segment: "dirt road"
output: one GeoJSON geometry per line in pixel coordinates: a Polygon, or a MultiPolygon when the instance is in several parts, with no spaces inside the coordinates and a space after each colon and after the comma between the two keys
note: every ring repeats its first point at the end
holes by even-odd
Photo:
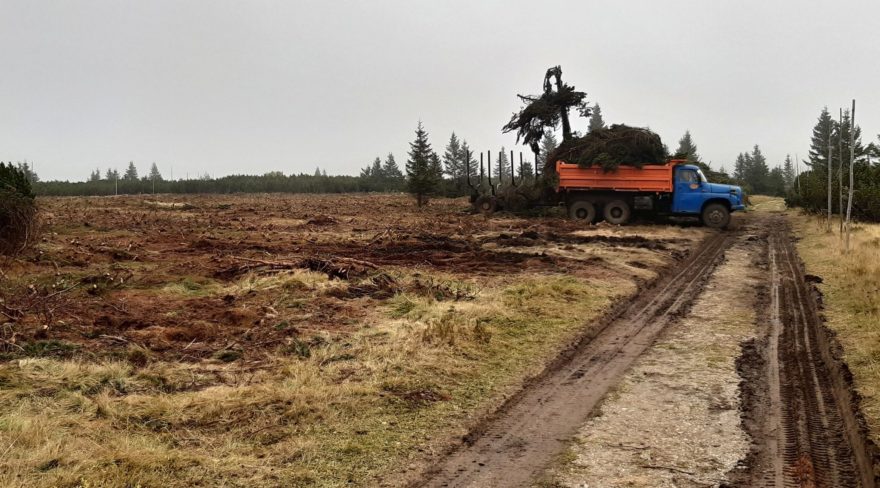
{"type": "Polygon", "coordinates": [[[596,337],[583,343],[565,364],[537,381],[498,413],[470,444],[462,446],[431,473],[425,486],[520,486],[526,484],[547,465],[556,454],[563,450],[568,439],[588,418],[592,409],[629,366],[653,341],[666,324],[685,311],[731,240],[734,233],[719,233],[711,236],[673,273],[638,295],[633,301],[613,315],[608,324],[596,337]]]}
{"type": "Polygon", "coordinates": [[[845,366],[838,358],[837,346],[819,316],[816,294],[810,285],[802,270],[786,223],[781,215],[768,217],[767,254],[768,281],[763,305],[759,305],[759,330],[763,335],[757,347],[740,362],[743,376],[747,381],[743,409],[746,428],[755,441],[753,450],[746,464],[748,470],[734,477],[734,484],[740,486],[852,487],[876,487],[871,447],[867,442],[863,423],[858,412],[858,401],[851,388],[845,366]]]}
{"type": "MultiPolygon", "coordinates": [[[[752,451],[729,476],[731,486],[787,486],[810,487],[875,486],[870,448],[866,443],[856,403],[817,311],[816,300],[803,274],[783,216],[755,214],[748,216],[748,238],[766,257],[765,283],[760,286],[756,307],[758,340],[746,345],[738,363],[743,380],[741,388],[743,427],[753,442],[752,451]]],[[[563,452],[573,434],[586,423],[598,402],[668,325],[679,319],[703,292],[703,286],[731,243],[746,230],[734,230],[710,236],[680,267],[613,313],[604,329],[594,339],[585,339],[579,348],[507,404],[465,443],[440,462],[425,478],[423,486],[526,486],[542,473],[553,458],[563,452]]]]}

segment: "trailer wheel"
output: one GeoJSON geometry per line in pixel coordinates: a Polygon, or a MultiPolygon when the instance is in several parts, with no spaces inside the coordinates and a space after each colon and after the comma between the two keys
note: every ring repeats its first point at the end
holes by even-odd
{"type": "Polygon", "coordinates": [[[623,200],[615,200],[605,204],[603,214],[606,221],[611,224],[620,225],[627,223],[631,216],[631,210],[629,205],[623,200]]]}
{"type": "Polygon", "coordinates": [[[497,207],[497,201],[495,197],[491,196],[481,196],[476,199],[474,205],[476,210],[484,215],[490,216],[496,211],[497,207]]]}
{"type": "Polygon", "coordinates": [[[569,214],[572,219],[584,221],[587,223],[592,223],[596,218],[596,213],[595,206],[589,201],[581,200],[583,201],[576,201],[569,206],[569,214]]]}
{"type": "Polygon", "coordinates": [[[708,227],[722,229],[727,227],[730,221],[730,212],[723,204],[713,203],[706,206],[703,210],[701,219],[704,225],[708,227]]]}

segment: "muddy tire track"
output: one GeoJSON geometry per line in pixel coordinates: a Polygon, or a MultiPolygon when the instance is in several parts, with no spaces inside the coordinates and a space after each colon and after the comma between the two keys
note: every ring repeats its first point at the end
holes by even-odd
{"type": "Polygon", "coordinates": [[[832,342],[819,314],[815,298],[806,280],[784,218],[767,216],[767,262],[769,281],[763,301],[767,308],[759,311],[759,318],[764,319],[766,335],[757,347],[763,351],[745,350],[755,361],[742,360],[740,366],[744,378],[761,384],[744,385],[744,425],[756,442],[745,463],[745,469],[732,476],[732,486],[801,487],[874,487],[877,482],[874,472],[874,446],[866,439],[864,423],[858,411],[858,402],[845,373],[845,366],[832,351],[832,342]]]}
{"type": "Polygon", "coordinates": [[[509,401],[460,445],[428,472],[415,486],[443,487],[456,486],[522,486],[527,484],[551,462],[554,456],[564,450],[569,440],[586,421],[596,405],[639,355],[652,345],[658,334],[672,321],[686,312],[735,236],[735,232],[712,234],[674,271],[661,278],[631,301],[620,306],[606,318],[606,325],[594,338],[587,337],[569,354],[509,401]]]}

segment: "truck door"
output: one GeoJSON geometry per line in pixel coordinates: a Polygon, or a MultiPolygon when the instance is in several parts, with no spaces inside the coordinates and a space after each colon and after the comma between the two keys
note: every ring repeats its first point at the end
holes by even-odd
{"type": "Polygon", "coordinates": [[[680,167],[675,169],[675,177],[672,212],[676,213],[687,214],[699,214],[701,210],[703,200],[702,189],[702,183],[696,170],[689,168],[680,167]]]}

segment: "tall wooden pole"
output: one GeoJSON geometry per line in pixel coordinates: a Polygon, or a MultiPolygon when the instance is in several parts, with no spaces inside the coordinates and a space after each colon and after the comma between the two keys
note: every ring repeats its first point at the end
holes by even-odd
{"type": "Polygon", "coordinates": [[[838,155],[840,160],[838,172],[839,196],[839,228],[840,238],[843,237],[844,226],[843,185],[842,187],[843,179],[843,159],[844,161],[842,140],[843,134],[843,115],[842,108],[840,108],[838,135],[839,147],[838,155]]]}
{"type": "Polygon", "coordinates": [[[799,157],[796,152],[795,163],[796,161],[796,167],[795,171],[796,171],[797,190],[799,197],[801,193],[801,188],[799,176],[799,157]]]}
{"type": "Polygon", "coordinates": [[[832,211],[832,171],[833,167],[832,160],[832,147],[831,143],[833,128],[833,122],[832,125],[829,129],[827,144],[828,148],[828,155],[826,168],[827,172],[827,210],[826,231],[831,231],[832,211]]]}
{"type": "Polygon", "coordinates": [[[845,248],[848,253],[849,249],[851,213],[853,196],[854,194],[854,157],[855,109],[855,100],[853,99],[852,103],[850,137],[850,156],[849,179],[849,184],[847,208],[846,223],[846,231],[845,248]]]}

